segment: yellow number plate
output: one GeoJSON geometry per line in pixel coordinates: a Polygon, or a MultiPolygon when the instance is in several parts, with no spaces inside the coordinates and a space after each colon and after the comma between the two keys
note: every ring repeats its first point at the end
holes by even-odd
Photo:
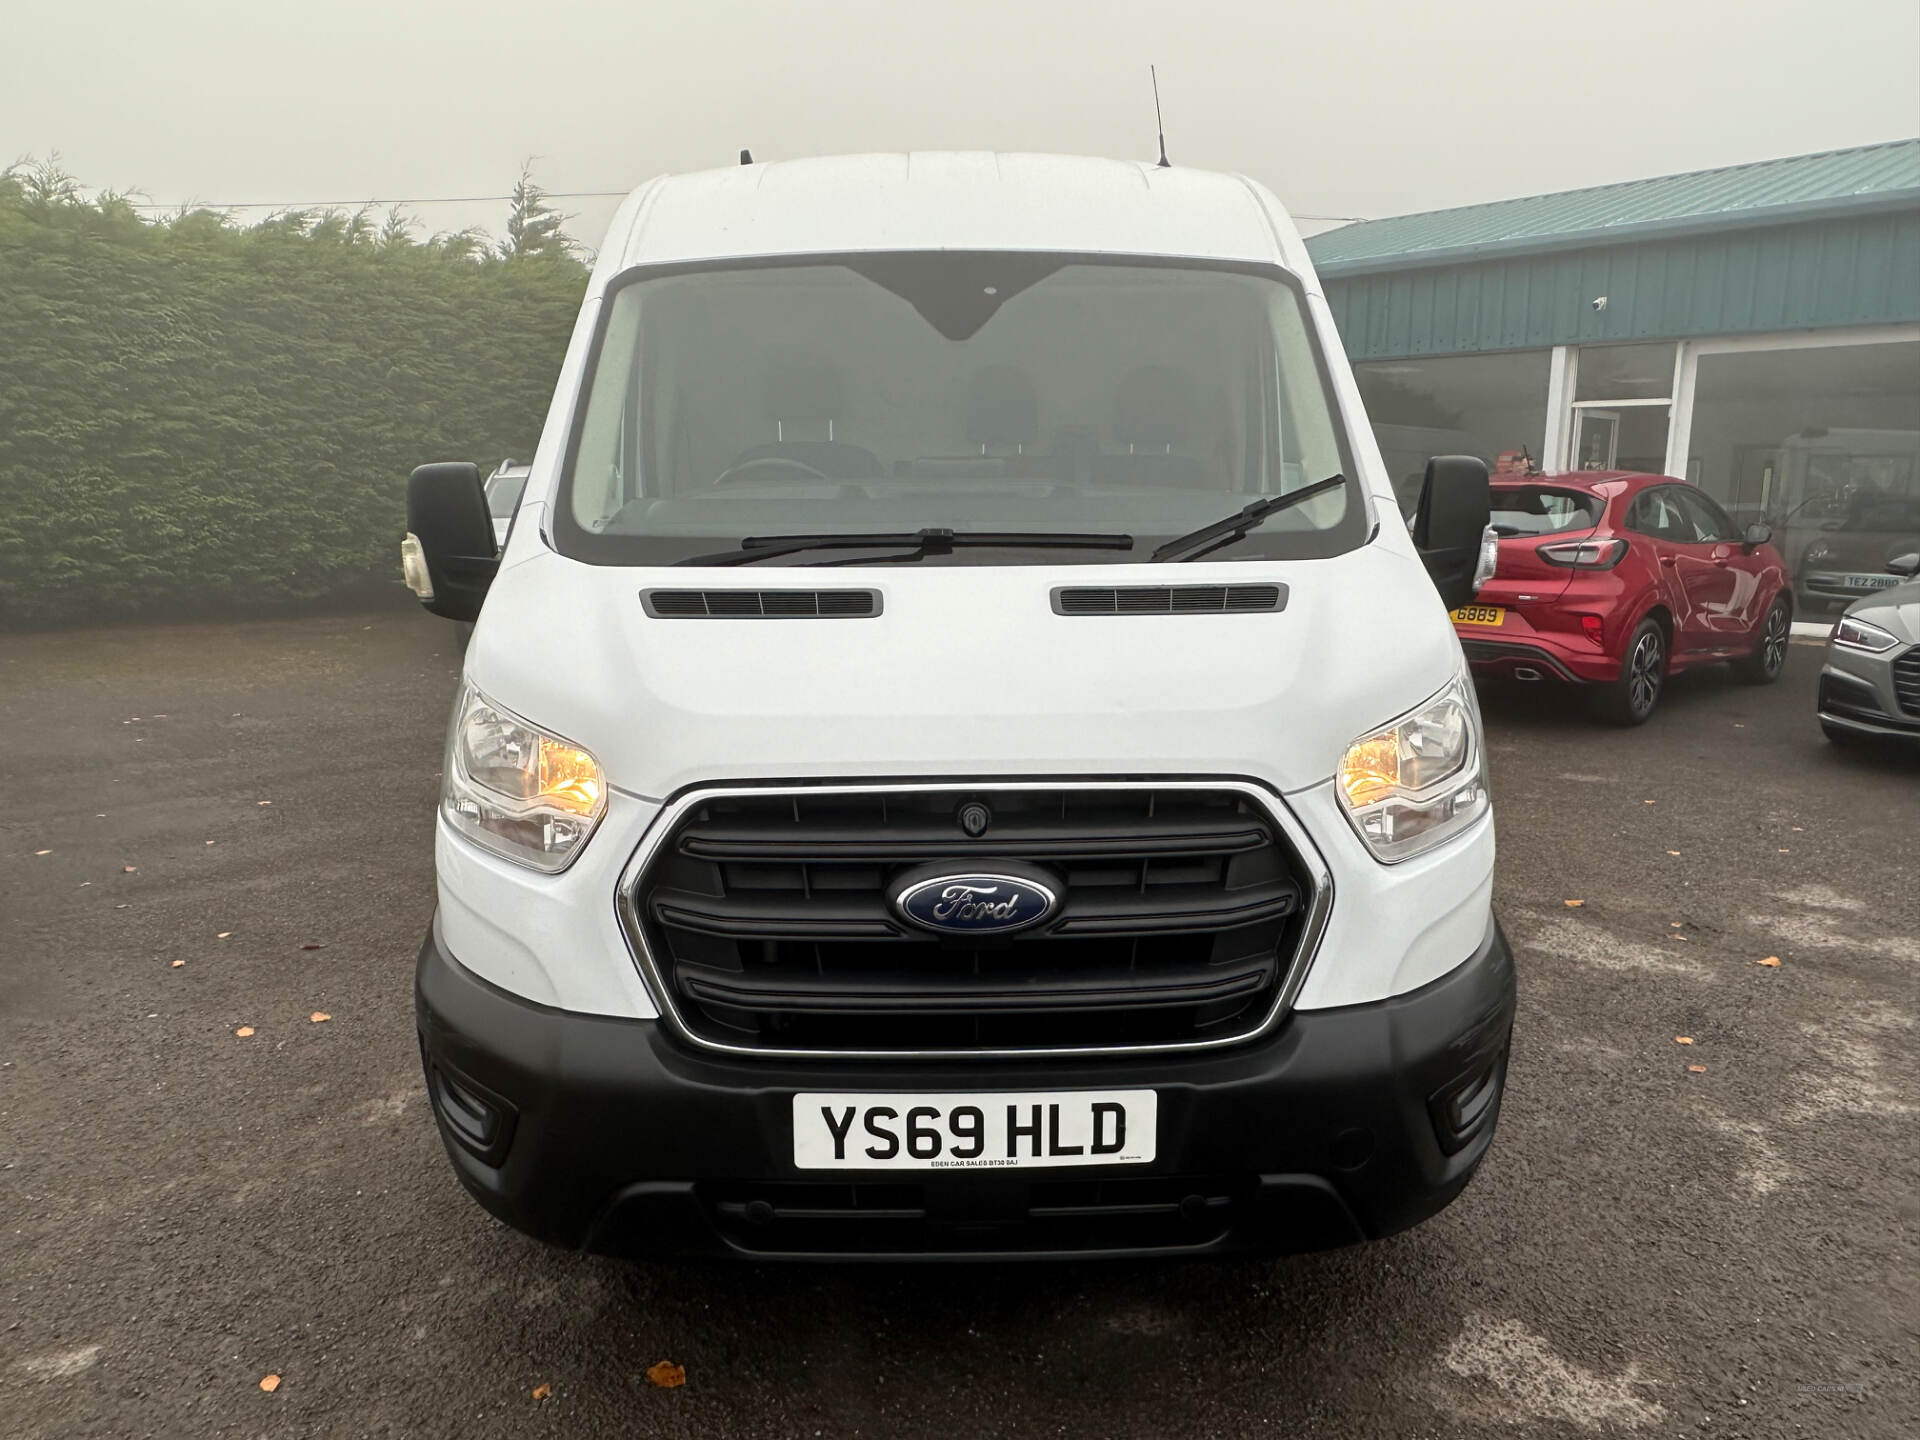
{"type": "Polygon", "coordinates": [[[1503,607],[1470,605],[1457,608],[1451,611],[1451,618],[1458,624],[1489,626],[1499,626],[1503,623],[1505,611],[1503,607]]]}

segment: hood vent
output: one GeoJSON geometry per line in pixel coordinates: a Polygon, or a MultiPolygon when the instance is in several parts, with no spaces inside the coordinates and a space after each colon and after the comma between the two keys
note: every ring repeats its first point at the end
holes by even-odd
{"type": "Polygon", "coordinates": [[[1147,615],[1247,613],[1283,611],[1289,590],[1282,584],[1247,584],[1125,587],[1059,587],[1052,592],[1052,608],[1060,615],[1147,615]]]}
{"type": "Polygon", "coordinates": [[[866,589],[808,590],[718,590],[656,589],[640,593],[647,615],[663,619],[702,618],[870,618],[881,613],[880,592],[866,589]]]}

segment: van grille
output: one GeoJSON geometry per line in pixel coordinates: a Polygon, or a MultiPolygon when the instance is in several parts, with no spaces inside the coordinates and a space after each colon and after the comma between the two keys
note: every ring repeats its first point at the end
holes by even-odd
{"type": "Polygon", "coordinates": [[[693,1038],[713,1044],[778,1051],[910,1053],[1214,1044],[1253,1033],[1272,1014],[1302,938],[1312,881],[1272,816],[1249,795],[1228,789],[1136,788],[1010,788],[732,793],[697,800],[678,817],[633,887],[630,911],[672,1009],[693,1038]],[[950,864],[956,872],[992,869],[996,861],[1037,868],[1059,882],[1060,910],[1034,929],[997,936],[934,935],[900,919],[891,902],[903,873],[950,864]],[[991,821],[977,837],[960,823],[963,810],[977,829],[982,805],[991,821]]]}
{"type": "Polygon", "coordinates": [[[1201,1250],[1216,1245],[1254,1208],[1259,1185],[1255,1176],[1151,1176],[1007,1183],[1004,1175],[982,1185],[979,1172],[968,1172],[968,1196],[979,1213],[944,1213],[926,1185],[913,1183],[756,1182],[703,1184],[698,1195],[721,1234],[739,1250],[773,1254],[908,1255],[927,1252],[1000,1254],[1201,1250]]]}

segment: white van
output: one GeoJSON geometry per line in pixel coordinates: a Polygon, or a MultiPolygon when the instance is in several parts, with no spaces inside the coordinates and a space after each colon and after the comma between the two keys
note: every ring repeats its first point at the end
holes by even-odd
{"type": "Polygon", "coordinates": [[[1305,250],[1279,203],[1243,177],[1030,154],[918,154],[809,160],[655,179],[625,201],[600,252],[505,553],[499,554],[474,466],[426,465],[409,480],[408,514],[428,609],[477,624],[451,726],[437,829],[438,908],[417,969],[418,1030],[436,1119],[458,1176],[493,1215],[560,1245],[629,1253],[700,1251],[765,1258],[1111,1256],[1316,1248],[1386,1235],[1434,1214],[1464,1187],[1492,1140],[1514,1007],[1513,961],[1489,906],[1495,850],[1478,711],[1447,608],[1471,599],[1489,508],[1483,463],[1434,461],[1410,536],[1305,250]]]}

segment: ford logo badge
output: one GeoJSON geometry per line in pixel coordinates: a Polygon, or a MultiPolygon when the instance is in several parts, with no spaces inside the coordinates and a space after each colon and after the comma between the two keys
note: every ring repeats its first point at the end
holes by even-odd
{"type": "Polygon", "coordinates": [[[1059,904],[1054,890],[1030,877],[988,873],[951,873],[913,881],[897,892],[893,904],[902,917],[920,928],[941,933],[966,934],[1005,933],[1038,924],[1054,914],[1059,904]]]}

